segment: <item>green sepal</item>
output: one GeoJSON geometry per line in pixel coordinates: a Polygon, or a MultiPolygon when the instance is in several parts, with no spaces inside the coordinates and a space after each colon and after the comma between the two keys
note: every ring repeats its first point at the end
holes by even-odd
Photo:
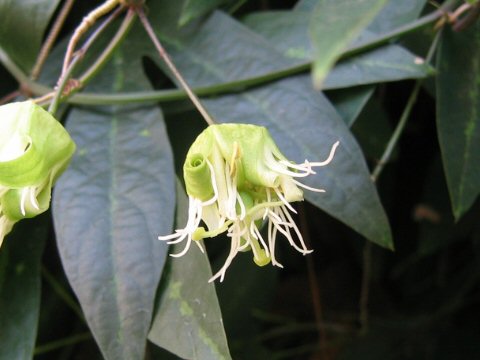
{"type": "Polygon", "coordinates": [[[24,218],[33,217],[47,210],[50,203],[52,187],[55,181],[66,168],[75,150],[75,144],[61,124],[50,114],[42,108],[30,101],[25,101],[0,106],[0,214],[1,220],[0,245],[4,236],[9,233],[14,223],[24,218]]]}

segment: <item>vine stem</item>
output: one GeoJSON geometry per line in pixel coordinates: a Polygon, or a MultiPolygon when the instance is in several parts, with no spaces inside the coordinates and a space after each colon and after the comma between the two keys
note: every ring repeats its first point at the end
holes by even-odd
{"type": "Polygon", "coordinates": [[[54,43],[57,38],[64,23],[67,17],[71,10],[75,0],[66,0],[63,5],[43,45],[36,60],[35,64],[31,72],[31,77],[34,81],[37,79],[54,43]]]}
{"type": "Polygon", "coordinates": [[[92,339],[92,335],[91,332],[86,332],[78,334],[69,337],[57,340],[38,346],[34,350],[34,355],[38,355],[53,351],[58,349],[69,345],[73,345],[84,341],[92,339]]]}
{"type": "MultiPolygon", "coordinates": [[[[50,104],[48,111],[54,115],[62,98],[70,96],[87,83],[103,66],[108,60],[125,36],[132,24],[135,18],[135,11],[129,10],[118,30],[107,46],[93,64],[85,72],[76,83],[73,88],[69,89],[67,94],[64,94],[64,90],[75,68],[93,43],[100,35],[125,8],[119,7],[105,20],[85,42],[81,48],[77,52],[70,64],[60,78],[53,99],[50,104]]],[[[48,100],[48,94],[43,98],[37,99],[37,102],[44,100],[48,100]]]]}
{"type": "MultiPolygon", "coordinates": [[[[141,91],[137,92],[114,94],[97,93],[93,94],[86,93],[76,94],[68,99],[69,103],[81,105],[104,105],[151,102],[164,102],[183,99],[189,95],[181,89],[176,90],[141,91]]],[[[223,94],[242,91],[247,88],[259,85],[308,71],[311,66],[311,62],[305,62],[283,69],[245,79],[196,88],[192,91],[202,96],[223,94]]],[[[372,48],[377,47],[403,35],[413,32],[433,23],[444,16],[453,7],[457,0],[448,0],[438,9],[410,23],[393,30],[386,34],[378,36],[348,49],[340,56],[340,60],[372,48]]],[[[0,46],[0,61],[22,86],[36,96],[42,96],[53,91],[51,89],[30,79],[23,72],[8,56],[0,46]]]]}
{"type": "MultiPolygon", "coordinates": [[[[409,118],[414,105],[416,102],[423,80],[421,79],[416,81],[413,89],[408,99],[399,121],[380,159],[374,169],[371,176],[372,181],[376,183],[385,166],[388,162],[405,128],[406,123],[409,118]]],[[[372,250],[373,248],[371,241],[366,241],[363,251],[363,268],[361,290],[359,304],[359,313],[360,333],[365,334],[368,330],[369,315],[368,310],[369,294],[371,275],[372,250]]],[[[436,34],[429,49],[425,62],[430,63],[436,51],[442,30],[440,29],[436,34]]]]}
{"type": "Polygon", "coordinates": [[[175,77],[186,92],[188,96],[209,126],[215,124],[215,122],[188,84],[176,67],[170,57],[161,44],[144,12],[143,7],[138,7],[136,10],[137,14],[154,45],[159,54],[175,77]]]}
{"type": "Polygon", "coordinates": [[[67,72],[69,67],[71,64],[71,59],[74,53],[75,48],[78,42],[85,32],[87,32],[97,19],[106,14],[115,8],[119,4],[119,0],[107,0],[102,4],[98,7],[90,12],[87,16],[85,16],[81,23],[75,30],[69,42],[65,56],[63,65],[62,74],[63,75],[67,72]]]}

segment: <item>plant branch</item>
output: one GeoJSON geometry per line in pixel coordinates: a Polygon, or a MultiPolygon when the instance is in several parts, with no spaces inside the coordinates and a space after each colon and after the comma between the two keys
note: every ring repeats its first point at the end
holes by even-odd
{"type": "Polygon", "coordinates": [[[82,333],[65,338],[53,341],[36,347],[34,351],[34,355],[38,355],[53,351],[65,346],[77,344],[77,343],[92,339],[92,334],[89,332],[82,333]]]}
{"type": "Polygon", "coordinates": [[[170,57],[161,44],[143,10],[140,6],[136,11],[145,29],[153,43],[159,54],[175,77],[186,92],[188,96],[209,126],[215,124],[215,122],[188,84],[176,67],[170,57]]]}
{"type": "Polygon", "coordinates": [[[115,8],[119,4],[119,0],[107,0],[101,5],[95,9],[90,12],[87,16],[85,16],[81,23],[75,30],[69,42],[65,56],[62,71],[62,75],[67,72],[69,66],[76,46],[78,42],[85,32],[87,32],[90,28],[96,21],[96,20],[109,12],[115,8]]]}
{"type": "Polygon", "coordinates": [[[60,31],[75,1],[76,0],[66,0],[63,5],[41,49],[37,58],[34,66],[31,73],[31,77],[34,81],[37,79],[54,43],[57,38],[60,31]]]}
{"type": "MultiPolygon", "coordinates": [[[[69,103],[85,105],[103,105],[148,102],[165,102],[184,99],[189,97],[185,90],[170,90],[148,91],[114,94],[88,93],[76,94],[68,99],[69,103]]],[[[311,66],[311,62],[304,62],[287,68],[256,76],[240,80],[196,88],[192,89],[198,96],[217,95],[242,91],[248,88],[268,83],[283,78],[303,73],[309,70],[311,66]]],[[[433,23],[444,16],[446,12],[455,4],[456,0],[452,0],[446,2],[442,7],[425,16],[418,19],[406,25],[400,27],[386,34],[380,35],[347,49],[339,58],[342,59],[362,52],[387,43],[393,39],[420,29],[433,23]]],[[[9,58],[0,47],[0,60],[11,74],[26,88],[34,94],[38,96],[43,96],[53,90],[29,79],[9,58]]]]}
{"type": "MultiPolygon", "coordinates": [[[[114,36],[110,41],[108,45],[93,64],[86,71],[80,78],[80,80],[76,80],[71,88],[64,94],[64,90],[75,68],[92,44],[115,18],[124,10],[120,7],[110,15],[95,31],[85,42],[80,50],[79,49],[67,69],[65,73],[62,74],[55,92],[55,96],[50,104],[49,111],[54,114],[62,97],[66,97],[70,96],[87,83],[103,66],[107,62],[114,51],[126,35],[135,18],[135,14],[133,10],[129,10],[122,23],[114,36]]],[[[44,98],[38,99],[40,102],[44,98]]]]}

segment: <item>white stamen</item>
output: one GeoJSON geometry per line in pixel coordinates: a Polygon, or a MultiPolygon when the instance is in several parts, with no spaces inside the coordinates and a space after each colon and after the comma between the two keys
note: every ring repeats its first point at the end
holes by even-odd
{"type": "Polygon", "coordinates": [[[214,195],[211,199],[206,201],[202,203],[202,206],[208,206],[212,204],[217,201],[218,197],[218,188],[216,182],[214,171],[214,169],[210,162],[206,159],[207,164],[209,167],[211,174],[211,183],[214,191],[214,195]]]}
{"type": "Polygon", "coordinates": [[[260,242],[265,251],[267,257],[270,257],[270,253],[269,249],[264,240],[260,232],[254,222],[252,221],[251,225],[250,226],[250,232],[252,236],[260,242]]]}
{"type": "Polygon", "coordinates": [[[304,242],[303,237],[296,224],[293,220],[291,216],[285,207],[281,206],[283,212],[289,221],[289,222],[294,230],[298,238],[299,239],[303,249],[303,252],[302,252],[304,255],[310,253],[314,251],[312,250],[308,250],[304,242]]]}
{"type": "Polygon", "coordinates": [[[311,187],[299,182],[294,179],[291,180],[297,185],[301,187],[311,191],[316,192],[324,193],[326,191],[323,189],[319,189],[311,187]]]}
{"type": "Polygon", "coordinates": [[[34,188],[32,188],[30,192],[30,201],[33,206],[36,210],[40,210],[38,202],[36,198],[36,192],[34,188]]]}
{"type": "Polygon", "coordinates": [[[276,193],[280,200],[284,203],[286,207],[292,211],[292,212],[297,213],[297,212],[284,197],[278,189],[279,188],[274,188],[275,193],[276,193]]]}
{"type": "Polygon", "coordinates": [[[244,219],[246,215],[246,211],[245,206],[241,197],[237,191],[236,196],[236,197],[240,207],[240,220],[244,220],[244,219]]]}
{"type": "Polygon", "coordinates": [[[268,226],[268,238],[269,246],[271,250],[271,258],[272,264],[273,266],[277,266],[283,268],[283,265],[277,261],[274,254],[275,250],[275,243],[277,230],[275,226],[273,226],[273,222],[269,221],[268,226]]]}
{"type": "Polygon", "coordinates": [[[28,188],[24,188],[22,191],[21,199],[20,204],[20,209],[23,216],[25,216],[26,215],[25,204],[27,198],[28,192],[28,188]]]}
{"type": "Polygon", "coordinates": [[[321,162],[315,162],[309,164],[312,166],[317,167],[321,167],[326,165],[330,163],[332,160],[334,156],[336,150],[339,144],[339,141],[338,141],[334,143],[332,147],[329,155],[327,159],[321,162]]]}

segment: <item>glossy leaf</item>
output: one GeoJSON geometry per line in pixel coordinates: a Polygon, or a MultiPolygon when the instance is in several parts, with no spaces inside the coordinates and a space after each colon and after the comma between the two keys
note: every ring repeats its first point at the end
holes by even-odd
{"type": "Polygon", "coordinates": [[[40,304],[40,280],[41,276],[40,267],[47,230],[44,222],[45,218],[38,218],[34,220],[22,221],[16,225],[12,233],[7,236],[0,252],[0,337],[1,341],[0,352],[0,359],[32,359],[37,332],[37,328],[40,304]]]}
{"type": "Polygon", "coordinates": [[[349,0],[319,0],[313,11],[310,21],[310,34],[314,50],[315,58],[312,71],[313,81],[316,88],[321,88],[323,82],[328,73],[342,52],[361,32],[372,20],[386,2],[386,0],[359,0],[353,2],[349,0]]]}
{"type": "MultiPolygon", "coordinates": [[[[214,283],[207,283],[212,275],[208,258],[206,254],[202,252],[194,245],[181,259],[170,258],[163,274],[163,283],[155,317],[149,335],[149,340],[161,347],[168,350],[182,358],[189,359],[231,359],[229,352],[220,309],[218,302],[214,283]]],[[[177,223],[179,227],[187,223],[188,201],[181,187],[177,187],[177,223]]],[[[169,252],[174,253],[182,252],[184,244],[171,246],[169,252]]]]}
{"type": "Polygon", "coordinates": [[[24,0],[20,1],[0,0],[0,12],[1,16],[0,35],[0,46],[6,51],[16,64],[21,66],[25,70],[29,70],[33,65],[41,45],[44,33],[52,15],[56,8],[60,0],[24,0]]]}
{"type": "MultiPolygon", "coordinates": [[[[57,184],[54,201],[54,217],[59,250],[67,276],[79,300],[88,323],[104,357],[108,359],[143,359],[147,334],[151,322],[154,298],[166,256],[167,246],[157,240],[157,236],[171,231],[175,198],[173,160],[161,113],[155,106],[134,106],[126,107],[80,108],[72,110],[67,121],[67,128],[77,145],[77,151],[69,168],[57,184]]],[[[149,86],[139,71],[141,63],[135,52],[131,52],[133,45],[127,43],[125,49],[116,53],[111,66],[107,67],[96,81],[96,88],[108,91],[132,90],[149,86]]]]}
{"type": "MultiPolygon", "coordinates": [[[[329,196],[308,194],[307,199],[333,216],[339,219],[369,239],[383,246],[392,247],[389,225],[372,182],[361,151],[343,121],[323,95],[314,91],[304,75],[282,81],[236,95],[224,96],[214,100],[205,101],[209,110],[219,122],[233,122],[252,123],[266,126],[285,155],[294,161],[302,162],[306,159],[313,161],[323,160],[327,155],[333,143],[339,139],[342,148],[331,165],[324,168],[310,185],[327,189],[329,196]]],[[[217,12],[191,37],[184,39],[178,38],[174,45],[182,52],[172,51],[171,53],[183,74],[193,86],[203,85],[207,83],[231,80],[239,77],[268,71],[282,66],[285,60],[260,37],[253,36],[250,31],[224,14],[217,12]],[[228,46],[230,55],[225,56],[224,48],[228,46]]]]}
{"type": "Polygon", "coordinates": [[[442,38],[438,62],[437,99],[437,125],[444,166],[454,214],[456,219],[460,218],[471,206],[480,193],[480,62],[480,23],[476,21],[475,25],[462,32],[445,31],[442,38]]]}

